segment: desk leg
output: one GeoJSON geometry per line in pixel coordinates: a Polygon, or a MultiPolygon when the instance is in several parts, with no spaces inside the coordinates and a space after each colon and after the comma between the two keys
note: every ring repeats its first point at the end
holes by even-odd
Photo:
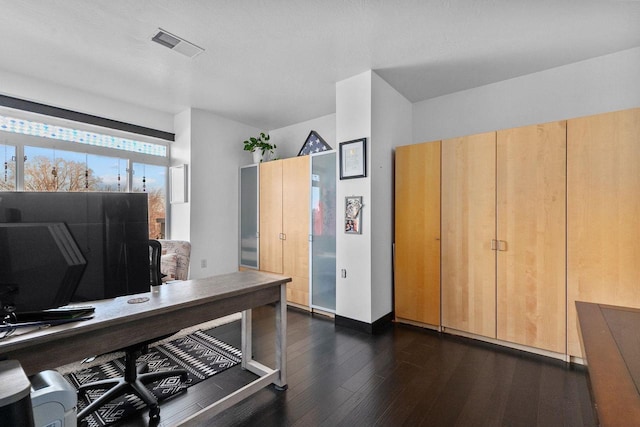
{"type": "Polygon", "coordinates": [[[252,311],[253,310],[250,309],[242,311],[241,326],[241,345],[242,357],[241,366],[244,370],[248,369],[248,365],[252,360],[253,355],[252,350],[252,311]]]}
{"type": "Polygon", "coordinates": [[[279,373],[278,379],[275,382],[276,389],[281,390],[287,390],[286,369],[287,347],[286,337],[287,335],[287,316],[286,293],[286,284],[282,284],[280,287],[280,298],[276,305],[275,322],[276,320],[276,340],[275,344],[276,348],[276,355],[275,368],[279,373]]]}
{"type": "Polygon", "coordinates": [[[202,409],[178,423],[178,427],[193,426],[200,426],[220,412],[238,403],[269,385],[273,384],[277,390],[287,390],[286,373],[287,343],[286,344],[287,324],[286,284],[281,284],[280,289],[280,297],[276,303],[275,320],[276,335],[275,340],[275,349],[276,357],[274,370],[254,360],[252,352],[252,309],[242,311],[241,331],[242,335],[241,342],[242,358],[241,367],[259,376],[259,378],[244,386],[234,392],[202,409]]]}
{"type": "MultiPolygon", "coordinates": [[[[276,302],[275,313],[275,327],[276,331],[275,338],[275,351],[276,355],[275,366],[275,370],[279,372],[277,380],[273,382],[278,390],[284,390],[287,388],[286,373],[286,363],[287,345],[286,341],[287,321],[286,290],[286,284],[280,286],[280,300],[276,302]]],[[[252,347],[252,309],[242,311],[241,330],[241,340],[242,360],[241,365],[243,369],[253,371],[252,366],[253,362],[252,347]]]]}

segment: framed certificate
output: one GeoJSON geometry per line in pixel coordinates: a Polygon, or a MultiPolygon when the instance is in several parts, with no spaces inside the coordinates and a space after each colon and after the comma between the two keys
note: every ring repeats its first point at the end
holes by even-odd
{"type": "Polygon", "coordinates": [[[345,142],[339,144],[340,172],[340,179],[346,179],[366,177],[366,138],[363,138],[345,142]]]}

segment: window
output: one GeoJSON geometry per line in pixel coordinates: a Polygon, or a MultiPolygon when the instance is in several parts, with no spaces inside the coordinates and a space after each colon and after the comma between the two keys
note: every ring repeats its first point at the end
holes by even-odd
{"type": "Polygon", "coordinates": [[[16,150],[15,146],[0,144],[0,155],[3,155],[2,168],[0,178],[0,191],[16,191],[16,150]]]}
{"type": "Polygon", "coordinates": [[[127,160],[119,158],[96,155],[84,153],[29,146],[24,146],[24,191],[97,191],[120,192],[127,191],[127,160]]]}
{"type": "Polygon", "coordinates": [[[157,239],[165,238],[165,229],[166,207],[167,168],[158,166],[138,163],[133,163],[133,192],[147,192],[149,196],[148,201],[150,237],[157,239]]]}
{"type": "Polygon", "coordinates": [[[33,136],[88,145],[92,146],[109,148],[124,151],[140,153],[154,156],[167,157],[167,147],[163,145],[129,139],[105,134],[74,129],[68,127],[55,125],[0,115],[0,131],[33,136]]]}
{"type": "Polygon", "coordinates": [[[3,140],[0,146],[0,158],[3,162],[0,172],[0,191],[66,191],[147,192],[149,196],[149,237],[154,238],[165,238],[167,172],[168,168],[168,142],[157,143],[155,138],[140,137],[151,141],[141,141],[121,136],[124,132],[114,130],[112,135],[92,131],[91,126],[73,122],[72,126],[61,126],[53,123],[61,121],[51,117],[52,124],[11,117],[0,113],[0,134],[3,140]],[[73,129],[75,125],[89,128],[89,130],[73,129]]]}

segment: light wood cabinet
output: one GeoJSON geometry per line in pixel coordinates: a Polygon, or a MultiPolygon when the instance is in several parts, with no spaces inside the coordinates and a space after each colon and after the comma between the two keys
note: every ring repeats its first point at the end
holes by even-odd
{"type": "Polygon", "coordinates": [[[309,157],[305,156],[282,160],[260,163],[260,270],[292,276],[292,282],[287,285],[287,301],[307,308],[309,304],[309,183],[310,175],[309,157]]]}
{"type": "Polygon", "coordinates": [[[640,109],[628,110],[569,120],[568,125],[568,176],[567,180],[568,220],[567,246],[568,252],[567,290],[568,296],[568,354],[578,356],[582,355],[578,333],[575,300],[640,308],[640,109]]]}
{"type": "Polygon", "coordinates": [[[566,351],[565,223],[566,207],[566,122],[562,121],[497,131],[497,240],[497,339],[561,353],[566,351]]]}
{"type": "Polygon", "coordinates": [[[278,161],[260,163],[260,171],[259,186],[260,190],[259,205],[259,256],[260,260],[259,265],[261,270],[281,274],[283,273],[283,247],[281,238],[283,218],[282,162],[278,161]]]}
{"type": "MultiPolygon", "coordinates": [[[[640,124],[640,108],[450,139],[441,141],[440,199],[441,203],[440,236],[441,324],[443,328],[572,356],[582,356],[574,302],[580,301],[640,308],[640,124]]],[[[436,268],[428,263],[437,257],[430,245],[438,225],[430,222],[437,215],[428,209],[436,206],[437,179],[415,165],[436,164],[433,153],[422,152],[429,144],[398,148],[396,155],[396,318],[432,324],[437,320],[422,315],[437,312],[437,307],[426,308],[431,300],[436,268]]]]}
{"type": "Polygon", "coordinates": [[[440,325],[440,141],[396,147],[395,163],[395,314],[397,319],[438,326],[440,325]]]}
{"type": "Polygon", "coordinates": [[[557,352],[564,353],[566,340],[565,327],[566,300],[564,287],[565,271],[565,196],[566,122],[555,122],[445,140],[442,149],[442,294],[443,326],[466,332],[557,352]]]}
{"type": "Polygon", "coordinates": [[[293,280],[287,287],[287,300],[305,306],[309,306],[309,244],[310,222],[310,164],[308,156],[282,160],[283,176],[283,203],[282,228],[284,236],[283,245],[283,270],[285,275],[290,275],[293,280]]]}
{"type": "Polygon", "coordinates": [[[496,195],[495,166],[495,131],[442,141],[442,326],[492,338],[496,336],[495,304],[496,296],[495,252],[491,248],[491,240],[495,239],[496,195]]]}

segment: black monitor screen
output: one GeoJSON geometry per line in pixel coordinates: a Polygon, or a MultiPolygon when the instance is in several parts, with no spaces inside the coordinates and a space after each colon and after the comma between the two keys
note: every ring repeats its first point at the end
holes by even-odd
{"type": "MultiPolygon", "coordinates": [[[[147,193],[111,193],[89,192],[85,193],[57,192],[0,192],[0,224],[63,223],[86,261],[86,265],[70,302],[79,302],[109,298],[149,291],[148,206],[147,193]]],[[[24,252],[15,241],[0,238],[0,258],[4,258],[4,254],[12,252],[26,256],[30,251],[24,252]]],[[[24,262],[14,260],[11,269],[24,262]]],[[[33,257],[38,253],[33,242],[33,257]]]]}

